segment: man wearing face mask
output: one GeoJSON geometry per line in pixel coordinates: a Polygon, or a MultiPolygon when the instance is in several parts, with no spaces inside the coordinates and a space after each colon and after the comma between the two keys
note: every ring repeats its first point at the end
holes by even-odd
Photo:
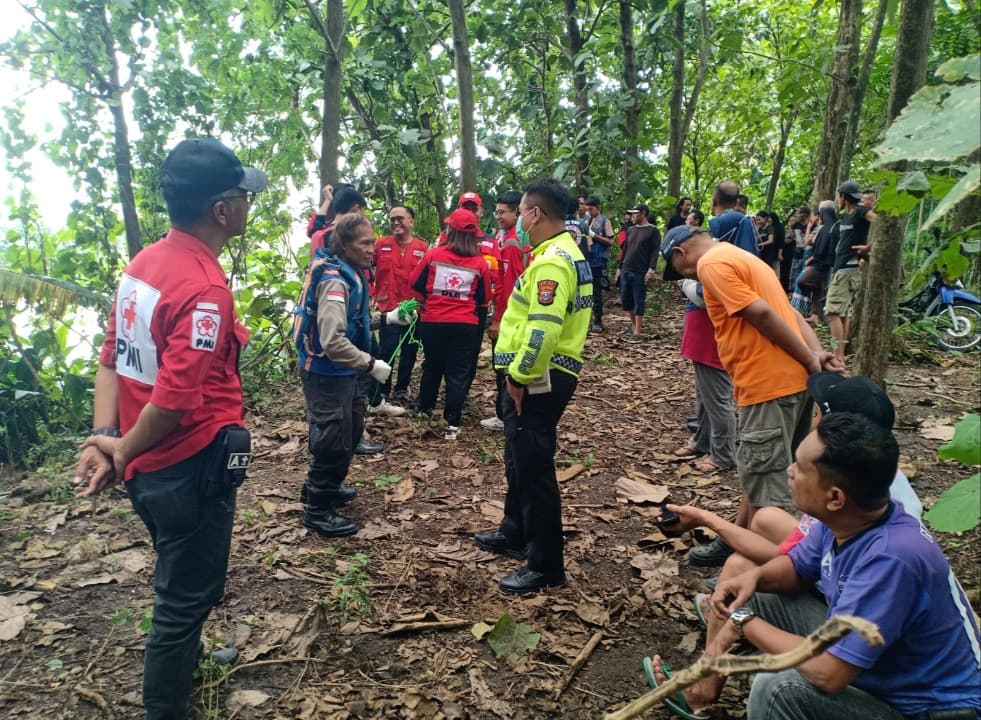
{"type": "Polygon", "coordinates": [[[507,489],[504,518],[499,529],[475,534],[475,545],[485,550],[528,561],[526,566],[500,580],[499,588],[506,593],[526,593],[565,583],[560,493],[555,474],[556,427],[575,390],[582,363],[582,351],[589,328],[592,303],[592,277],[589,266],[564,224],[571,197],[567,189],[555,179],[538,179],[526,187],[518,208],[518,234],[522,243],[532,246],[532,260],[515,284],[501,322],[494,355],[494,367],[507,373],[503,412],[507,489]]]}

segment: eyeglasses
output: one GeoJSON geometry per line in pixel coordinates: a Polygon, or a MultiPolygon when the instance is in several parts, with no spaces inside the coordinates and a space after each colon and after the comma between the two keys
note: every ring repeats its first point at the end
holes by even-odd
{"type": "Polygon", "coordinates": [[[516,211],[509,209],[505,210],[497,210],[493,211],[493,216],[502,216],[508,214],[514,214],[516,211]]]}
{"type": "Polygon", "coordinates": [[[404,216],[396,215],[389,218],[390,223],[394,224],[397,223],[402,223],[406,221],[408,217],[404,216]]]}
{"type": "Polygon", "coordinates": [[[223,194],[218,196],[212,201],[211,206],[219,202],[228,202],[240,199],[244,199],[248,205],[252,205],[256,196],[256,192],[247,192],[242,194],[228,195],[223,194]]]}

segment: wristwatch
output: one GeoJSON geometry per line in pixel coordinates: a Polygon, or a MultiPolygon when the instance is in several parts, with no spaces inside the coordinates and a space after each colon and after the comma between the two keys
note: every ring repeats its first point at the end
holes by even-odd
{"type": "Polygon", "coordinates": [[[730,617],[736,629],[740,641],[746,641],[743,628],[745,623],[758,615],[749,606],[741,606],[731,613],[730,617]]]}
{"type": "Polygon", "coordinates": [[[122,434],[118,427],[101,427],[91,431],[90,435],[95,436],[107,436],[117,438],[121,438],[122,434]]]}

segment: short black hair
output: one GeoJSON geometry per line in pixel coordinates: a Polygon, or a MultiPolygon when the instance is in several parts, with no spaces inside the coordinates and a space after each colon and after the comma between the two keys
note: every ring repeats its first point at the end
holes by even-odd
{"type": "Polygon", "coordinates": [[[749,199],[747,195],[741,193],[737,195],[737,204],[740,204],[748,208],[749,204],[749,199]]]}
{"type": "Polygon", "coordinates": [[[596,195],[590,195],[586,197],[585,204],[588,206],[594,206],[598,208],[602,206],[602,201],[600,197],[596,195]]]}
{"type": "Polygon", "coordinates": [[[701,227],[705,220],[705,216],[703,212],[697,209],[692,208],[689,213],[694,215],[696,220],[696,226],[701,227]]]}
{"type": "Polygon", "coordinates": [[[392,205],[392,209],[399,207],[404,208],[412,219],[415,219],[414,209],[410,206],[406,204],[402,203],[396,203],[392,205]]]}
{"type": "Polygon", "coordinates": [[[817,433],[825,448],[815,463],[824,478],[844,491],[845,495],[861,509],[871,511],[884,507],[889,502],[889,489],[896,474],[899,452],[897,441],[891,432],[861,415],[845,412],[827,413],[818,424],[817,433]]]}
{"type": "Polygon", "coordinates": [[[203,220],[206,213],[214,204],[217,200],[213,198],[189,197],[185,195],[178,197],[165,197],[170,223],[176,227],[185,227],[193,225],[203,220]]]}
{"type": "Polygon", "coordinates": [[[349,212],[356,206],[367,207],[367,202],[363,195],[351,186],[345,186],[336,189],[331,203],[331,207],[335,214],[344,214],[349,212]]]}
{"type": "Polygon", "coordinates": [[[513,211],[517,211],[522,196],[520,192],[515,190],[503,192],[496,200],[497,203],[506,205],[513,211]]]}
{"type": "Polygon", "coordinates": [[[540,207],[545,215],[555,218],[564,219],[570,206],[571,195],[567,187],[558,180],[551,178],[538,178],[524,187],[524,194],[534,198],[534,204],[540,207]]]}

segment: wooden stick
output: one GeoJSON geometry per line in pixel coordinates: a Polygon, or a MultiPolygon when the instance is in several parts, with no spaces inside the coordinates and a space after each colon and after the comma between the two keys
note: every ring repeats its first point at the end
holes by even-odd
{"type": "Polygon", "coordinates": [[[778,655],[734,656],[729,654],[713,657],[703,657],[689,667],[676,674],[672,679],[616,711],[605,714],[604,720],[625,720],[639,715],[664,699],[712,674],[731,675],[763,671],[772,672],[795,667],[819,654],[847,633],[853,631],[858,632],[870,646],[881,646],[884,641],[876,624],[855,616],[838,615],[831,618],[805,638],[801,644],[793,650],[778,655]]]}
{"type": "Polygon", "coordinates": [[[558,700],[567,688],[577,673],[590,657],[592,653],[603,637],[603,631],[596,631],[579,653],[570,667],[565,677],[557,687],[553,695],[553,700],[558,700]]]}

